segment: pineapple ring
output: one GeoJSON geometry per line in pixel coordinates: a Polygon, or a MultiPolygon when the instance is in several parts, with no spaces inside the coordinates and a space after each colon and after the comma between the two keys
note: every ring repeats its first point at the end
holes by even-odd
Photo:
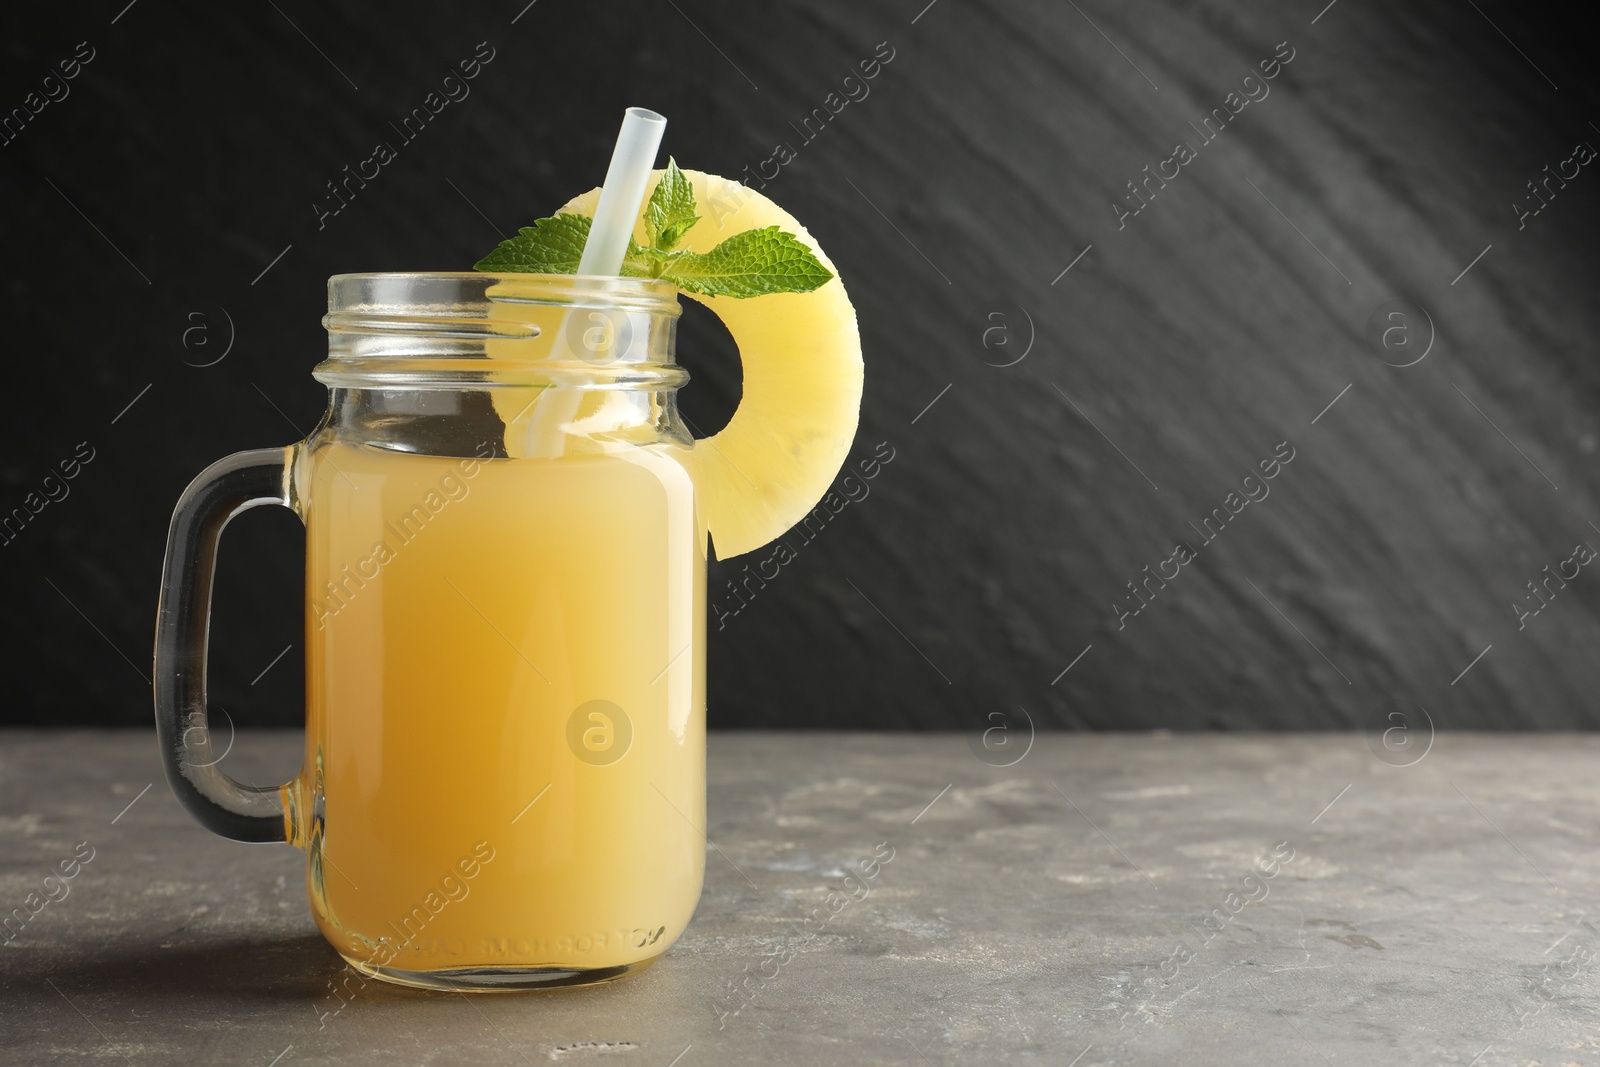
{"type": "MultiPolygon", "coordinates": [[[[857,428],[863,380],[862,353],[855,312],[833,264],[804,227],[765,196],[729,179],[692,170],[682,171],[692,184],[701,217],[677,247],[707,253],[725,238],[749,229],[776,225],[796,236],[835,277],[810,293],[778,293],[742,299],[684,294],[709,308],[723,322],[740,352],[743,381],[741,401],[728,424],[717,434],[698,440],[687,461],[718,558],[727,559],[761,548],[801,521],[823,497],[847,456],[857,428]]],[[[592,216],[600,193],[598,188],[570,200],[560,211],[592,216]]],[[[641,215],[633,236],[642,244],[646,239],[641,215]]],[[[646,198],[663,172],[655,171],[646,198]]]]}

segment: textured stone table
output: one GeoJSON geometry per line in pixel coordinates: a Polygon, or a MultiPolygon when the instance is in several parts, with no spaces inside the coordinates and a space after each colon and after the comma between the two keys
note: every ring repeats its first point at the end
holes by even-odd
{"type": "MultiPolygon", "coordinates": [[[[81,841],[95,849],[61,900],[48,904],[0,948],[0,1062],[25,1064],[573,1064],[633,1065],[894,1063],[1209,1064],[1591,1064],[1600,1062],[1600,953],[1599,736],[1441,735],[1414,766],[1380,759],[1364,736],[1041,735],[1018,764],[996,769],[977,759],[965,736],[714,734],[711,744],[708,875],[697,919],[662,962],[631,980],[583,991],[468,997],[370,985],[345,1004],[329,991],[342,966],[307,916],[300,854],[285,846],[243,846],[209,836],[168,795],[150,734],[0,734],[0,904],[17,908],[81,841]],[[894,850],[863,898],[846,904],[819,934],[804,935],[798,921],[844,887],[844,870],[885,842],[894,850]]],[[[236,778],[265,781],[285,777],[298,758],[296,736],[242,735],[228,762],[236,778]]]]}

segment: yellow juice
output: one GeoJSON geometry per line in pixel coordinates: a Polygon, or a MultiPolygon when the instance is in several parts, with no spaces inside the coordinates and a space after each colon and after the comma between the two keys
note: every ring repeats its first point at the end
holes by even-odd
{"type": "Polygon", "coordinates": [[[704,531],[677,446],[622,447],[554,458],[449,459],[340,443],[323,445],[303,458],[299,482],[307,531],[307,760],[292,821],[311,858],[308,877],[315,919],[330,942],[354,964],[402,973],[456,969],[625,967],[660,955],[685,927],[698,900],[704,865],[704,531]]]}

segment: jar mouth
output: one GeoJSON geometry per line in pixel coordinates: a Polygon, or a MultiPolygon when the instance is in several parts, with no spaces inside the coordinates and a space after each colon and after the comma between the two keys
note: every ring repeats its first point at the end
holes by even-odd
{"type": "Polygon", "coordinates": [[[634,310],[678,316],[677,286],[659,279],[561,274],[463,272],[373,272],[336,274],[329,278],[329,316],[343,315],[369,308],[411,309],[423,316],[447,313],[452,307],[528,303],[634,310]]]}
{"type": "Polygon", "coordinates": [[[675,325],[680,312],[675,284],[655,279],[524,273],[440,272],[376,272],[334,275],[328,280],[328,312],[322,321],[329,334],[329,358],[314,369],[314,376],[328,386],[441,388],[558,385],[578,388],[675,387],[687,377],[674,361],[675,325]]]}

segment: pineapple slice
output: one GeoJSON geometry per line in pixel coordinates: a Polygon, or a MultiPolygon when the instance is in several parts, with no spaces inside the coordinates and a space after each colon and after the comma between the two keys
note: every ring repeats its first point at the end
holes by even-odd
{"type": "MultiPolygon", "coordinates": [[[[804,518],[823,496],[845,460],[857,429],[863,377],[862,353],[855,312],[832,263],[803,226],[765,196],[729,179],[685,169],[702,216],[677,246],[695,252],[708,252],[725,238],[750,229],[776,225],[796,236],[836,278],[809,293],[778,293],[743,299],[682,294],[707,306],[722,320],[739,349],[743,375],[742,398],[732,418],[723,430],[698,442],[687,460],[718,558],[727,559],[764,547],[804,518]]],[[[592,216],[600,194],[598,188],[568,201],[559,211],[592,216]]],[[[635,241],[647,241],[642,216],[635,229],[635,241]]],[[[651,191],[663,172],[655,171],[651,191]]]]}

